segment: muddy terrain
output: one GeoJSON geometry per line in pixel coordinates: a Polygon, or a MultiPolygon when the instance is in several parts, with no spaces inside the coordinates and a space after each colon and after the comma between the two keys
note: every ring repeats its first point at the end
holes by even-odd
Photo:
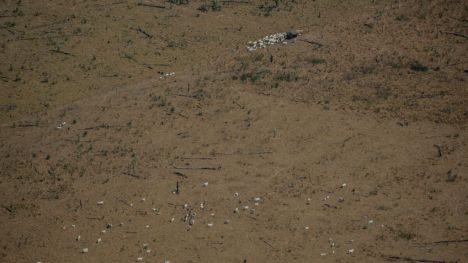
{"type": "Polygon", "coordinates": [[[468,262],[468,82],[468,4],[464,1],[302,0],[190,1],[128,0],[42,1],[0,0],[0,262],[233,262],[468,262]],[[248,43],[269,35],[288,31],[301,32],[297,38],[248,52],[248,43]]]}

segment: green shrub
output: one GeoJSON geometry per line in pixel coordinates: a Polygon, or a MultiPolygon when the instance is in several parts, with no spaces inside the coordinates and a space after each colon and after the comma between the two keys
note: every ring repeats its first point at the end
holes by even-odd
{"type": "Polygon", "coordinates": [[[411,63],[410,68],[411,70],[420,72],[424,72],[428,71],[428,67],[418,62],[416,62],[412,64],[411,63]]]}

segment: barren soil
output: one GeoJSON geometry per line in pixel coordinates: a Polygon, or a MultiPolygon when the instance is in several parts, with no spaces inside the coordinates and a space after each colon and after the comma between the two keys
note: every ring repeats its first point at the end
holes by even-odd
{"type": "Polygon", "coordinates": [[[0,0],[0,262],[233,262],[468,262],[468,82],[468,6],[466,1],[301,0],[195,1],[136,1],[132,0],[42,1],[0,0]],[[246,44],[270,34],[302,29],[299,38],[249,53],[246,44]]]}

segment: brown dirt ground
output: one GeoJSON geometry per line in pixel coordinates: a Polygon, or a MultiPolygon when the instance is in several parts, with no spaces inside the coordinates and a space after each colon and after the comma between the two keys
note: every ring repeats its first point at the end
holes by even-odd
{"type": "Polygon", "coordinates": [[[141,256],[143,262],[347,262],[468,262],[468,124],[467,47],[468,29],[468,5],[465,1],[291,0],[220,1],[220,10],[211,10],[211,1],[191,1],[181,6],[162,1],[107,0],[67,1],[0,0],[0,262],[135,262],[141,256]],[[251,52],[245,50],[246,43],[269,34],[299,29],[304,33],[294,41],[251,52]],[[183,220],[190,211],[196,214],[193,226],[183,220]],[[160,79],[161,73],[175,72],[174,76],[160,79]],[[209,7],[205,13],[198,9],[203,3],[209,7]]]}

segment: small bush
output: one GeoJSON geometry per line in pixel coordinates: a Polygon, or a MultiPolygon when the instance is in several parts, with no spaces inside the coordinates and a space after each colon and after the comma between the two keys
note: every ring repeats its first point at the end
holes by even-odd
{"type": "Polygon", "coordinates": [[[180,5],[188,4],[189,2],[189,0],[169,0],[169,3],[173,4],[180,5]]]}
{"type": "Polygon", "coordinates": [[[261,74],[260,74],[256,72],[251,72],[253,73],[244,73],[240,76],[240,80],[243,82],[250,80],[251,82],[255,82],[260,79],[262,78],[261,74]]]}
{"type": "Polygon", "coordinates": [[[419,63],[420,62],[417,62],[412,64],[411,63],[410,68],[411,70],[419,72],[424,72],[428,71],[428,67],[424,65],[419,63]]]}
{"type": "Polygon", "coordinates": [[[323,59],[317,58],[309,58],[305,60],[308,62],[308,63],[316,65],[320,64],[324,64],[327,62],[323,59]]]}
{"type": "Polygon", "coordinates": [[[298,80],[298,76],[296,72],[295,71],[291,71],[289,72],[282,72],[278,73],[275,77],[275,80],[280,81],[285,81],[287,82],[296,81],[298,80]]]}
{"type": "Polygon", "coordinates": [[[204,12],[208,12],[209,10],[216,11],[220,11],[222,6],[219,0],[212,0],[210,4],[206,3],[201,5],[198,9],[200,11],[204,12]]]}

